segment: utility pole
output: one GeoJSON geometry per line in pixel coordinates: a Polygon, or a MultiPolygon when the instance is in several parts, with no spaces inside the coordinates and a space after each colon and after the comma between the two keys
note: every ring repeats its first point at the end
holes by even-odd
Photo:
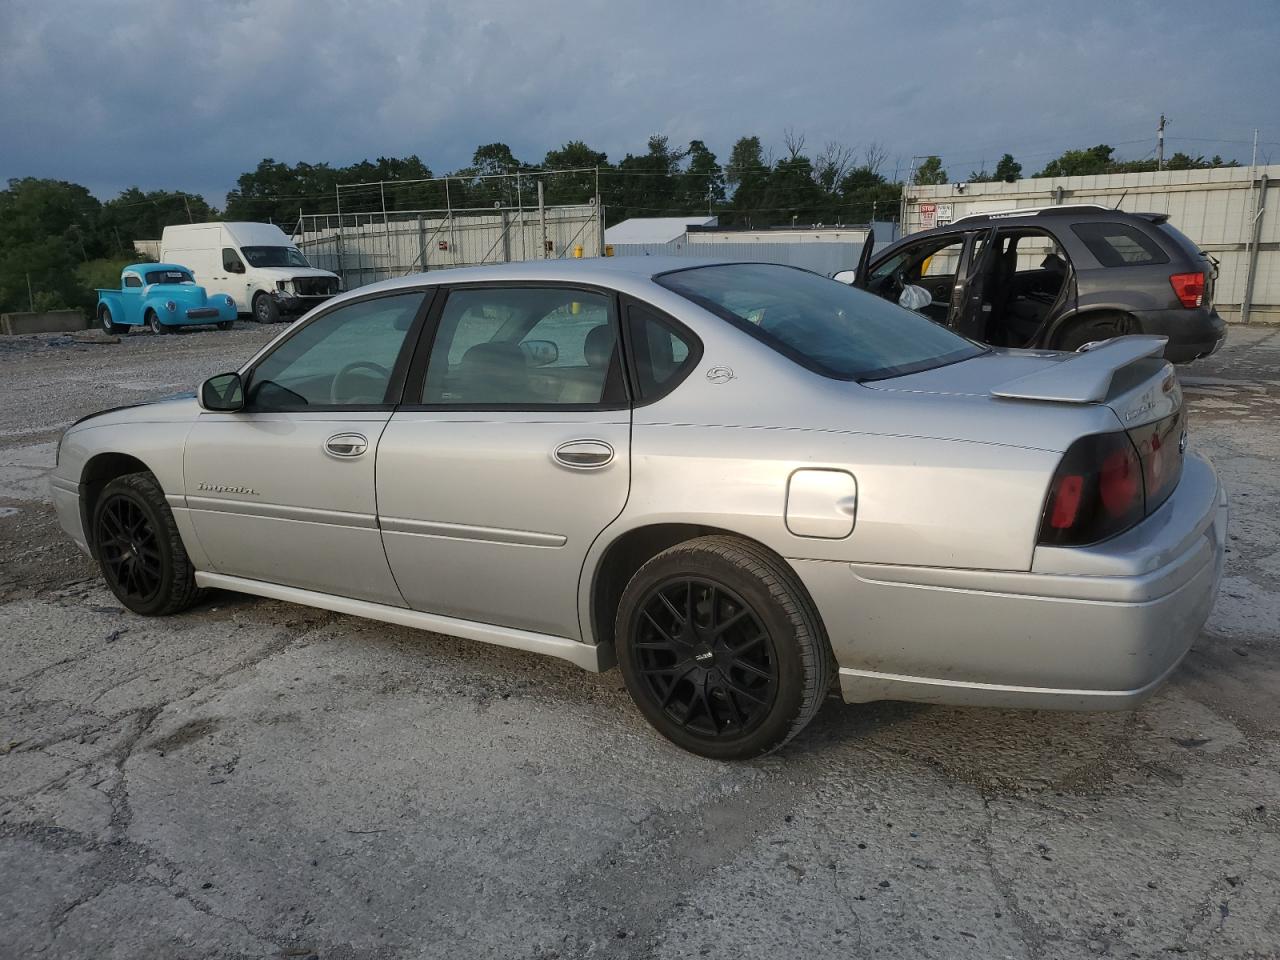
{"type": "Polygon", "coordinates": [[[182,195],[184,204],[188,218],[190,224],[194,222],[192,214],[190,208],[187,195],[185,193],[182,195]]]}
{"type": "Polygon", "coordinates": [[[1160,116],[1157,134],[1157,170],[1164,170],[1164,133],[1167,122],[1166,116],[1162,113],[1160,116]]]}

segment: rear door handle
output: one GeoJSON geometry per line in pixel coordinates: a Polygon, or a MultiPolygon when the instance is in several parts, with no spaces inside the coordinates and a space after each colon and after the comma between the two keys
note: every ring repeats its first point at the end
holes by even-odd
{"type": "Polygon", "coordinates": [[[591,439],[583,439],[566,442],[556,448],[553,454],[555,461],[564,466],[577,469],[593,469],[605,466],[613,460],[615,452],[612,446],[604,441],[591,439]]]}
{"type": "Polygon", "coordinates": [[[358,457],[364,454],[368,448],[368,441],[365,436],[355,433],[343,433],[331,437],[326,440],[324,446],[325,452],[332,456],[345,459],[358,457]]]}

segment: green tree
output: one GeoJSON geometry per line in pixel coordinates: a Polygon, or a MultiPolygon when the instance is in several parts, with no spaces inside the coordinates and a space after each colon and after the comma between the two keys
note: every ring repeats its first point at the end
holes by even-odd
{"type": "Polygon", "coordinates": [[[1014,182],[1022,178],[1022,165],[1016,161],[1010,153],[1004,153],[998,162],[995,169],[994,176],[997,181],[1014,182]]]}
{"type": "Polygon", "coordinates": [[[940,185],[948,182],[947,172],[942,165],[940,157],[931,154],[916,168],[913,182],[917,185],[940,185]]]}
{"type": "Polygon", "coordinates": [[[0,192],[0,310],[27,310],[34,299],[38,308],[74,307],[91,308],[93,293],[78,279],[75,266],[103,255],[107,250],[100,227],[101,204],[85,187],[71,182],[33,178],[8,180],[8,188],[0,192]]]}
{"type": "Polygon", "coordinates": [[[688,164],[680,177],[676,195],[676,203],[685,213],[699,213],[710,210],[725,200],[725,175],[714,153],[700,140],[692,140],[687,149],[688,164]]]}
{"type": "Polygon", "coordinates": [[[773,166],[765,156],[759,136],[742,136],[733,146],[725,172],[726,185],[732,190],[730,202],[732,210],[722,218],[726,223],[750,226],[761,217],[766,186],[773,166]]]}
{"type": "Polygon", "coordinates": [[[1046,165],[1036,176],[1041,177],[1055,177],[1096,175],[1111,172],[1115,165],[1114,148],[1104,143],[1087,149],[1068,150],[1058,157],[1050,161],[1046,165]]]}
{"type": "MultiPolygon", "coordinates": [[[[587,204],[595,194],[597,185],[596,168],[600,170],[600,189],[605,198],[606,207],[613,202],[613,185],[607,182],[606,173],[612,169],[604,152],[596,151],[580,139],[565,143],[561,148],[548,151],[544,156],[543,167],[553,171],[576,171],[542,175],[546,202],[550,204],[587,204]]],[[[607,211],[608,220],[616,222],[617,218],[612,211],[607,211]]]]}
{"type": "Polygon", "coordinates": [[[135,186],[128,188],[102,206],[101,227],[108,246],[114,253],[127,254],[129,244],[138,239],[160,239],[164,226],[192,222],[206,222],[217,218],[217,212],[199,195],[167,190],[143,191],[135,186]]]}

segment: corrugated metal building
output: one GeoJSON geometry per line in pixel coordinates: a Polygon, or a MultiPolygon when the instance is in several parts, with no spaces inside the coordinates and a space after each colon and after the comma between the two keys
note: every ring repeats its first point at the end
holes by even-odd
{"type": "Polygon", "coordinates": [[[905,233],[909,234],[978,213],[1064,203],[1092,203],[1134,211],[1168,213],[1170,222],[1220,262],[1216,291],[1217,307],[1227,320],[1239,321],[1243,305],[1251,293],[1249,319],[1254,322],[1280,322],[1280,165],[1032,179],[1010,182],[909,186],[904,205],[905,233]]]}

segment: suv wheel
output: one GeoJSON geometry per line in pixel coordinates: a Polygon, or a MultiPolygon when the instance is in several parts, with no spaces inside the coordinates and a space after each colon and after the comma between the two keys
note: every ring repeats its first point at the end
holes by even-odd
{"type": "Polygon", "coordinates": [[[133,612],[144,615],[168,615],[185,609],[197,600],[201,592],[195,585],[195,574],[163,492],[157,481],[149,473],[135,473],[116,478],[104,487],[94,507],[91,528],[94,554],[108,586],[123,605],[133,612]]]}
{"type": "Polygon", "coordinates": [[[1055,337],[1055,349],[1074,351],[1087,343],[1104,340],[1125,335],[1128,325],[1124,317],[1117,314],[1101,314],[1096,316],[1084,318],[1074,322],[1055,337]]]}
{"type": "Polygon", "coordinates": [[[706,757],[726,760],[756,757],[781,747],[811,721],[830,685],[832,657],[820,620],[794,574],[784,562],[753,544],[730,537],[710,536],[678,544],[646,562],[630,581],[619,605],[615,628],[619,662],[627,689],[643,714],[658,731],[679,746],[706,757]]]}

